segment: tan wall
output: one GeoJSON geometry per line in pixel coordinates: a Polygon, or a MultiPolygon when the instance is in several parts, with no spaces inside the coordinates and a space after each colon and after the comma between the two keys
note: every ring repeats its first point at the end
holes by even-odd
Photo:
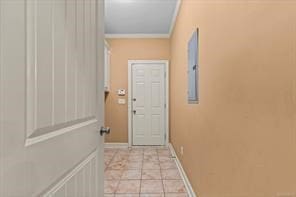
{"type": "Polygon", "coordinates": [[[220,3],[223,1],[205,0],[183,0],[173,35],[171,39],[171,130],[171,140],[178,154],[196,192],[202,197],[234,197],[238,196],[251,197],[275,197],[279,194],[296,194],[296,44],[296,4],[282,1],[247,1],[227,1],[233,3],[220,3]],[[187,56],[186,49],[188,40],[196,27],[199,27],[200,39],[200,105],[188,105],[186,100],[187,82],[187,56]],[[180,145],[184,146],[184,155],[180,156],[180,145]]]}
{"type": "Polygon", "coordinates": [[[111,55],[110,82],[111,90],[106,99],[105,114],[105,124],[111,127],[111,134],[105,138],[107,142],[128,142],[128,105],[119,105],[117,101],[118,98],[123,98],[127,99],[128,96],[122,97],[117,96],[116,91],[121,88],[128,90],[128,60],[152,60],[169,59],[169,39],[107,39],[111,49],[111,55]]]}

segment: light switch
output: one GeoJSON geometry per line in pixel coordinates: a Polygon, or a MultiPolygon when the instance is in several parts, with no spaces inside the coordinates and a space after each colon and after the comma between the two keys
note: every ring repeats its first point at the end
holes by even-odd
{"type": "Polygon", "coordinates": [[[118,104],[124,105],[126,102],[126,100],[124,99],[118,99],[118,104]]]}
{"type": "Polygon", "coordinates": [[[125,96],[126,92],[126,90],[124,89],[118,89],[117,92],[118,96],[125,96]]]}

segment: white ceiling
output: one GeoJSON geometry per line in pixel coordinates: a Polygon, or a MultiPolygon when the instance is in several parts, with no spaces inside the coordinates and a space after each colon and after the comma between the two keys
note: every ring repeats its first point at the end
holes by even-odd
{"type": "Polygon", "coordinates": [[[171,31],[171,27],[175,20],[179,6],[180,0],[105,0],[105,31],[106,35],[110,37],[118,35],[119,36],[130,35],[128,36],[137,35],[156,36],[156,35],[165,37],[169,35],[171,31]]]}

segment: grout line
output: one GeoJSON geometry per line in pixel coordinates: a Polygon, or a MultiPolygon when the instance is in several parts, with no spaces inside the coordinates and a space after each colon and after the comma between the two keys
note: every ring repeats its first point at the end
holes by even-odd
{"type": "MultiPolygon", "coordinates": [[[[144,194],[151,194],[149,193],[141,193],[141,190],[143,178],[143,171],[145,150],[143,149],[141,150],[143,151],[140,155],[142,156],[141,163],[142,161],[141,168],[141,176],[140,180],[138,179],[126,179],[129,180],[135,180],[133,181],[139,180],[140,182],[140,188],[139,193],[134,193],[139,195],[144,194]]],[[[162,174],[163,170],[173,170],[173,169],[177,170],[180,175],[180,171],[176,168],[162,169],[161,166],[159,170],[161,178],[160,180],[162,183],[163,193],[163,197],[166,195],[164,184],[164,180],[167,180],[165,179],[163,179],[162,174]]],[[[107,166],[106,165],[106,170],[108,169],[109,165],[113,162],[115,157],[118,155],[119,151],[118,149],[115,149],[115,152],[109,162],[107,166]]],[[[118,190],[120,183],[122,179],[121,178],[123,174],[122,174],[119,180],[112,180],[114,181],[118,181],[116,188],[112,194],[115,195],[118,190]]],[[[157,160],[160,166],[160,162],[161,162],[159,158],[161,156],[159,153],[158,149],[156,149],[156,152],[157,160]]],[[[188,194],[187,192],[183,193],[175,192],[170,192],[170,194],[188,194]]],[[[129,150],[128,155],[129,158],[131,153],[130,150],[132,149],[127,149],[129,150]]],[[[167,155],[170,159],[172,154],[170,150],[170,155],[167,155]]],[[[179,181],[181,179],[167,179],[169,180],[177,180],[179,181]]],[[[154,181],[157,179],[146,179],[149,180],[154,181]]],[[[128,168],[122,171],[129,170],[128,168]]],[[[161,194],[159,193],[152,193],[155,194],[161,194]]],[[[137,170],[135,169],[129,169],[132,170],[137,170]]],[[[124,194],[128,194],[130,193],[126,193],[124,194]]],[[[159,169],[154,169],[157,170],[159,169]]],[[[182,182],[184,183],[183,180],[182,182]]],[[[164,156],[166,156],[165,154],[164,156]]],[[[173,159],[172,161],[174,161],[173,159]]],[[[152,168],[151,170],[153,170],[152,168]]],[[[119,169],[118,171],[120,171],[119,169]]],[[[158,178],[157,180],[159,180],[158,178]]]]}
{"type": "Polygon", "coordinates": [[[106,166],[106,171],[107,169],[113,160],[115,156],[117,153],[117,151],[116,151],[106,166]]]}
{"type": "Polygon", "coordinates": [[[141,195],[142,182],[143,178],[142,180],[143,173],[144,159],[144,149],[142,149],[142,159],[141,172],[140,186],[139,195],[141,195]]]}
{"type": "Polygon", "coordinates": [[[163,191],[164,197],[165,195],[165,191],[164,180],[162,176],[162,169],[160,164],[159,153],[157,150],[158,161],[159,160],[160,169],[160,173],[162,185],[163,191]]]}
{"type": "MultiPolygon", "coordinates": [[[[117,154],[118,153],[118,149],[117,148],[112,158],[109,163],[107,168],[105,169],[107,170],[109,166],[110,165],[117,154]]],[[[116,186],[116,190],[115,188],[114,193],[111,193],[115,195],[120,183],[120,179],[116,181],[118,181],[118,182],[116,186]]]]}

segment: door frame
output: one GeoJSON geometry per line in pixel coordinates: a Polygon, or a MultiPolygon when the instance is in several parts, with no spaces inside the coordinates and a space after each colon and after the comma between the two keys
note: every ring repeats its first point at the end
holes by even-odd
{"type": "Polygon", "coordinates": [[[164,67],[165,73],[165,123],[165,146],[169,146],[169,61],[167,60],[128,60],[128,110],[128,146],[132,148],[132,137],[133,133],[132,128],[132,65],[142,63],[147,64],[164,64],[165,68],[164,67]]]}

